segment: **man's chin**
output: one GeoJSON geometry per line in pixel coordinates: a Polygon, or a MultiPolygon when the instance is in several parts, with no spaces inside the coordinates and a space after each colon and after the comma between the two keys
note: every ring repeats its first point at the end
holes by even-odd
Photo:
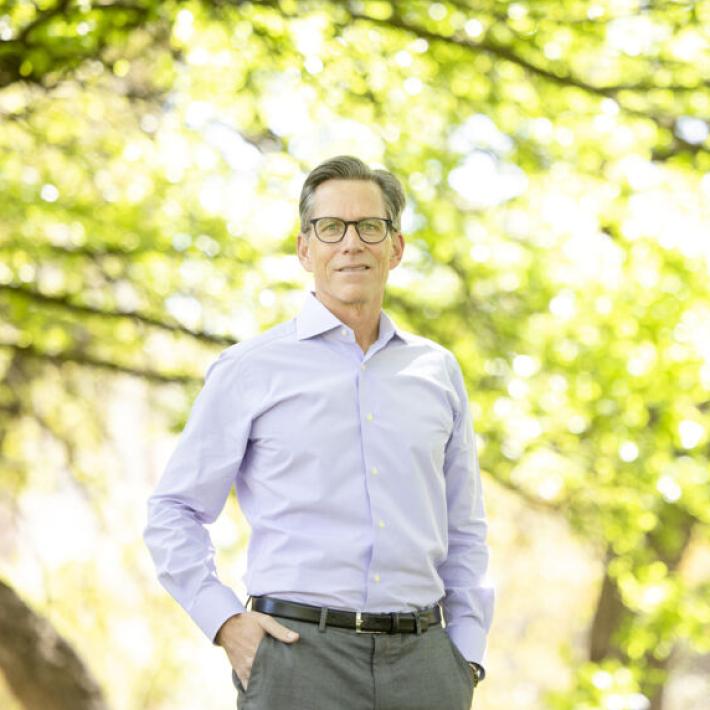
{"type": "Polygon", "coordinates": [[[351,296],[345,296],[337,298],[337,301],[342,305],[355,307],[356,306],[363,306],[371,302],[370,300],[363,297],[351,296]]]}
{"type": "Polygon", "coordinates": [[[371,293],[366,292],[360,289],[343,289],[333,293],[320,294],[316,291],[316,296],[323,302],[327,304],[331,300],[345,306],[361,306],[369,304],[375,300],[375,296],[371,293]]]}

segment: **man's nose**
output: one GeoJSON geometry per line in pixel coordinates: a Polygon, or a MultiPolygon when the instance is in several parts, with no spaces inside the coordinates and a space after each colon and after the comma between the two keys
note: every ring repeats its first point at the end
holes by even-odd
{"type": "Polygon", "coordinates": [[[343,238],[343,246],[348,249],[358,248],[362,248],[362,242],[356,229],[356,224],[348,224],[346,230],[345,234],[343,238]]]}

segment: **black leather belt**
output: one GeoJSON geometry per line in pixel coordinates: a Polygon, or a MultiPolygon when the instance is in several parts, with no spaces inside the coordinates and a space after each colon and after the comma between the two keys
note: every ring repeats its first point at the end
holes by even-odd
{"type": "Polygon", "coordinates": [[[346,611],[297,603],[266,596],[253,596],[251,609],[275,616],[318,624],[321,631],[328,625],[341,628],[353,629],[360,633],[424,633],[431,626],[441,624],[441,611],[438,605],[415,612],[371,613],[346,611]]]}

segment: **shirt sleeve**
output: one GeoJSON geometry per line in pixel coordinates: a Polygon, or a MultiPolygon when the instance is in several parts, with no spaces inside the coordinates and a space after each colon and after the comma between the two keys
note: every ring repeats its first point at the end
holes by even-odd
{"type": "Polygon", "coordinates": [[[214,559],[215,551],[205,525],[214,522],[222,511],[244,455],[251,426],[250,408],[242,386],[239,360],[229,356],[229,348],[208,369],[204,386],[196,399],[187,423],[177,445],[155,490],[148,500],[148,516],[144,539],[154,561],[159,581],[213,643],[220,626],[231,616],[244,611],[245,607],[232,590],[218,580],[214,559]]]}
{"type": "Polygon", "coordinates": [[[473,426],[466,391],[460,369],[452,355],[452,377],[459,404],[452,434],[447,444],[444,463],[448,514],[448,558],[437,568],[446,589],[443,604],[446,621],[446,630],[451,640],[466,659],[483,665],[487,636],[492,620],[494,604],[494,589],[485,582],[489,556],[486,540],[487,528],[473,426]]]}

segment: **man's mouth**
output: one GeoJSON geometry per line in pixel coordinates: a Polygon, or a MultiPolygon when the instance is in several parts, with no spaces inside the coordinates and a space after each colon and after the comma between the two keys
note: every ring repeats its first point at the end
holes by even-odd
{"type": "Polygon", "coordinates": [[[366,265],[355,265],[353,266],[348,266],[337,269],[337,271],[342,272],[356,272],[369,270],[370,267],[366,265]]]}

